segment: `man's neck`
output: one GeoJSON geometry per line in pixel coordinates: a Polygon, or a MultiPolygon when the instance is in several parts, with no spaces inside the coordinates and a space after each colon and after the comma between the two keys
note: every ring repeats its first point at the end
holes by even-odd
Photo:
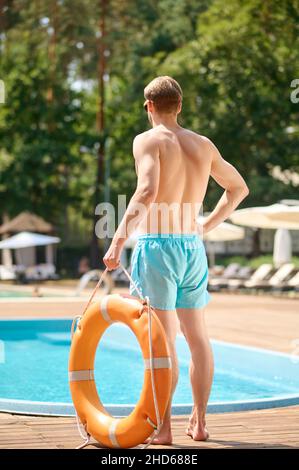
{"type": "Polygon", "coordinates": [[[177,119],[171,116],[168,117],[164,116],[155,115],[154,117],[152,114],[152,127],[154,128],[161,125],[173,130],[179,129],[182,127],[177,123],[177,119]]]}

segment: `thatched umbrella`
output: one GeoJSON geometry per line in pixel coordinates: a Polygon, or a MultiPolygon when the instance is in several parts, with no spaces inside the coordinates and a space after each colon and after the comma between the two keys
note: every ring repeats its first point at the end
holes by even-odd
{"type": "Polygon", "coordinates": [[[0,234],[6,234],[17,233],[25,231],[43,233],[49,233],[53,232],[54,227],[50,223],[46,222],[43,218],[32,213],[26,211],[21,213],[17,216],[9,221],[0,226],[0,234]]]}
{"type": "MultiPolygon", "coordinates": [[[[7,238],[9,235],[19,233],[25,231],[31,232],[46,233],[53,233],[54,228],[51,224],[47,222],[41,217],[29,212],[25,211],[20,214],[14,218],[8,221],[4,222],[4,224],[0,226],[0,232],[3,236],[3,240],[7,238]]],[[[7,267],[12,266],[12,255],[10,249],[7,248],[2,250],[2,264],[7,267]]]]}

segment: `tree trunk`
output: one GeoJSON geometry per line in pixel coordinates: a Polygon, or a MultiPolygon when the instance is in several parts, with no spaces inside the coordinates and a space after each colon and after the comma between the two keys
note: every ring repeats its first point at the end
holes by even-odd
{"type": "MultiPolygon", "coordinates": [[[[100,187],[103,182],[104,172],[104,160],[105,156],[104,154],[105,144],[104,127],[105,123],[104,118],[104,96],[105,88],[104,90],[105,58],[105,38],[106,34],[105,25],[105,19],[107,3],[107,0],[100,0],[101,16],[100,15],[99,25],[100,35],[98,43],[98,77],[99,99],[99,106],[96,118],[96,127],[99,137],[99,142],[97,154],[97,172],[95,186],[95,200],[94,211],[96,206],[100,201],[100,194],[101,196],[100,187]]],[[[91,268],[98,268],[100,261],[100,253],[97,236],[95,231],[95,227],[98,220],[97,216],[94,212],[93,221],[93,229],[90,254],[91,256],[91,268]]]]}

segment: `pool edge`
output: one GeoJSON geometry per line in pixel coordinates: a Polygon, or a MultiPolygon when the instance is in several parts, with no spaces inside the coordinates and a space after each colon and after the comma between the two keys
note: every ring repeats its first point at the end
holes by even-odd
{"type": "MultiPolygon", "coordinates": [[[[6,413],[37,416],[70,417],[75,417],[75,409],[71,403],[43,402],[22,400],[0,399],[0,413],[6,413]]],[[[207,410],[207,414],[236,412],[268,409],[292,406],[299,405],[299,395],[286,395],[276,398],[267,398],[258,400],[254,400],[227,402],[216,402],[208,404],[207,410]]],[[[116,405],[108,404],[104,408],[115,417],[122,417],[127,416],[134,410],[135,404],[116,405]]],[[[191,413],[193,404],[174,404],[172,407],[172,413],[174,416],[181,415],[186,415],[191,413]]]]}

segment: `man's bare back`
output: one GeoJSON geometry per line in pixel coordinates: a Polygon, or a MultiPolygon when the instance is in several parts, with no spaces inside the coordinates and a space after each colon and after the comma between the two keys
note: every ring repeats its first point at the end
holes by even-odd
{"type": "MultiPolygon", "coordinates": [[[[156,161],[149,161],[147,171],[151,174],[152,184],[156,183],[155,196],[149,207],[148,213],[138,225],[137,231],[141,233],[193,233],[198,231],[198,218],[206,192],[210,175],[220,183],[220,179],[217,174],[223,178],[230,172],[233,179],[234,168],[220,156],[219,152],[209,139],[192,131],[179,126],[171,130],[163,125],[159,125],[137,136],[134,141],[133,150],[138,178],[138,161],[141,154],[144,159],[144,148],[150,146],[154,155],[156,146],[156,161]],[[151,169],[151,165],[156,167],[151,169]]],[[[143,161],[143,165],[147,163],[143,161]]]]}
{"type": "Polygon", "coordinates": [[[150,222],[156,219],[157,223],[153,229],[159,233],[171,233],[182,232],[191,233],[196,231],[196,218],[205,195],[209,178],[211,165],[211,156],[205,152],[205,138],[189,130],[182,128],[171,130],[162,125],[148,131],[141,135],[141,139],[155,139],[156,144],[159,148],[159,156],[160,170],[158,190],[155,200],[150,207],[147,217],[143,219],[138,227],[138,231],[145,233],[151,232],[150,222]],[[158,213],[155,204],[162,204],[166,212],[166,205],[170,208],[168,217],[162,214],[162,208],[158,213]]]}

